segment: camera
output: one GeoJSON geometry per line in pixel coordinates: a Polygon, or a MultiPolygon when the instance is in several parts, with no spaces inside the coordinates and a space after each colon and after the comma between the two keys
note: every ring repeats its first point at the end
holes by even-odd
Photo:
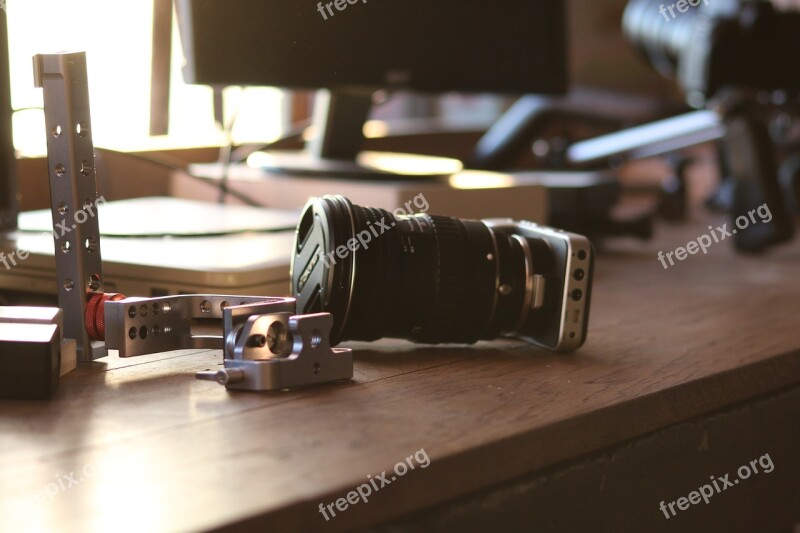
{"type": "Polygon", "coordinates": [[[770,2],[733,0],[630,0],[626,7],[623,20],[623,28],[629,40],[659,73],[668,78],[675,79],[692,106],[700,108],[723,87],[745,87],[753,90],[797,92],[800,88],[800,56],[789,51],[796,50],[800,39],[800,13],[777,11],[770,2]]]}
{"type": "Polygon", "coordinates": [[[297,300],[298,314],[325,312],[332,313],[331,346],[347,340],[371,341],[386,337],[406,339],[417,343],[434,344],[447,343],[468,344],[504,336],[517,337],[551,350],[570,351],[580,348],[587,336],[593,268],[593,247],[585,237],[531,223],[508,220],[466,220],[424,213],[396,215],[385,210],[354,205],[344,196],[326,196],[308,201],[297,229],[291,269],[292,292],[297,300]]]}
{"type": "Polygon", "coordinates": [[[771,2],[752,0],[629,0],[624,13],[623,26],[627,37],[657,71],[664,76],[675,80],[691,107],[712,107],[724,129],[724,137],[717,147],[722,182],[718,190],[707,202],[710,207],[728,211],[734,218],[768,205],[774,216],[772,223],[735,235],[733,240],[738,251],[749,253],[759,253],[793,238],[800,187],[800,140],[796,126],[800,107],[800,55],[794,52],[800,44],[800,13],[778,10],[771,2]]]}

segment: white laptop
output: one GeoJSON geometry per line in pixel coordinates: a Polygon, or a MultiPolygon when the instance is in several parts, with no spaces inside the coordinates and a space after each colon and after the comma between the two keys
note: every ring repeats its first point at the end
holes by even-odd
{"type": "MultiPolygon", "coordinates": [[[[158,197],[126,200],[100,204],[98,211],[106,292],[120,292],[130,296],[157,296],[186,293],[205,293],[284,296],[290,292],[289,271],[295,228],[300,216],[300,210],[283,210],[224,205],[173,198],[158,197]]],[[[55,294],[56,288],[51,215],[48,209],[19,214],[19,231],[0,235],[0,251],[7,255],[16,250],[30,251],[28,258],[7,267],[0,261],[0,290],[55,294]]]]}

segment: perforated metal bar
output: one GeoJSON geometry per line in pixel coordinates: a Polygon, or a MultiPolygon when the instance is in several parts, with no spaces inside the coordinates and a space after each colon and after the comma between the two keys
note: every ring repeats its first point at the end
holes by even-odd
{"type": "Polygon", "coordinates": [[[224,349],[224,331],[229,331],[253,314],[295,312],[296,300],[289,298],[207,294],[203,295],[180,295],[150,298],[133,298],[104,302],[105,340],[109,350],[119,350],[119,357],[129,357],[175,350],[197,348],[224,349]]]}
{"type": "Polygon", "coordinates": [[[84,323],[84,315],[88,292],[103,293],[103,281],[99,237],[96,179],[91,128],[86,56],[83,52],[34,55],[34,75],[35,85],[44,89],[44,103],[51,198],[59,306],[64,312],[64,338],[76,339],[78,361],[89,361],[107,355],[101,344],[92,348],[84,323]]]}

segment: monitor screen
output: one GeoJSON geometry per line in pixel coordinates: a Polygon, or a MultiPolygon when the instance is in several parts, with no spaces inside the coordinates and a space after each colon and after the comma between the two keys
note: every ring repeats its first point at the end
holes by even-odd
{"type": "Polygon", "coordinates": [[[257,85],[290,88],[323,88],[339,91],[368,91],[378,89],[403,89],[424,92],[560,93],[566,91],[567,73],[564,1],[556,0],[176,0],[186,64],[183,72],[188,82],[211,85],[257,85]]]}

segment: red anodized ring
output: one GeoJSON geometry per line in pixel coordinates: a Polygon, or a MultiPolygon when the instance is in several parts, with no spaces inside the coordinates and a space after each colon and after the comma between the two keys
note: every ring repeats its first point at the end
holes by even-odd
{"type": "Polygon", "coordinates": [[[84,318],[84,325],[91,340],[105,340],[105,322],[104,303],[107,301],[118,301],[126,298],[125,295],[117,293],[90,293],[87,297],[87,301],[84,318]]]}

